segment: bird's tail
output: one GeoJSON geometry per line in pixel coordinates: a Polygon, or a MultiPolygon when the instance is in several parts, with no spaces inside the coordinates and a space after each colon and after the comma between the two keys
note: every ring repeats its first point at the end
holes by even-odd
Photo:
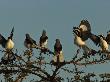
{"type": "Polygon", "coordinates": [[[88,56],[91,55],[93,56],[97,53],[99,53],[95,50],[90,48],[86,45],[82,46],[82,48],[84,52],[83,54],[88,55],[88,56]]]}
{"type": "Polygon", "coordinates": [[[99,46],[99,42],[100,40],[98,36],[92,33],[90,35],[90,39],[92,40],[94,44],[99,46]]]}
{"type": "Polygon", "coordinates": [[[92,51],[91,50],[87,45],[83,45],[82,48],[84,52],[84,54],[88,54],[92,51]]]}

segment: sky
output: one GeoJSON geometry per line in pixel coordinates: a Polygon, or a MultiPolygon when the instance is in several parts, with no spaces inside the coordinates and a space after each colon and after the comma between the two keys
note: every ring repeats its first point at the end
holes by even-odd
{"type": "MultiPolygon", "coordinates": [[[[8,37],[9,34],[13,26],[15,27],[14,36],[15,48],[20,50],[24,49],[23,43],[25,38],[25,34],[28,33],[38,42],[42,31],[44,28],[47,32],[47,36],[48,34],[49,40],[48,46],[52,51],[55,41],[55,39],[58,38],[60,39],[63,46],[63,49],[64,55],[66,59],[70,59],[74,54],[74,52],[79,48],[74,45],[73,38],[72,30],[73,26],[78,26],[80,22],[82,19],[86,19],[90,22],[91,26],[92,32],[96,34],[102,34],[106,35],[106,33],[109,29],[110,31],[110,1],[108,0],[0,0],[0,32],[4,37],[8,37]]],[[[109,68],[108,64],[104,64],[106,65],[99,65],[98,68],[96,65],[92,66],[88,66],[89,71],[94,71],[98,72],[105,71],[105,70],[109,71],[109,68]],[[108,68],[104,68],[107,66],[108,68]],[[96,68],[97,67],[97,69],[93,69],[96,68]]],[[[88,40],[87,43],[90,46],[96,49],[98,49],[98,47],[94,46],[90,40],[88,40]]]]}

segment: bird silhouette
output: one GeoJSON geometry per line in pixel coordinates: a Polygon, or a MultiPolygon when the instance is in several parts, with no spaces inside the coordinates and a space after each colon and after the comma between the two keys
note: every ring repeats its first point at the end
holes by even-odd
{"type": "Polygon", "coordinates": [[[14,47],[14,43],[12,39],[13,39],[13,37],[14,27],[13,27],[9,37],[7,38],[9,39],[5,39],[0,33],[0,42],[1,46],[7,50],[12,50],[14,47]]]}
{"type": "Polygon", "coordinates": [[[37,48],[37,44],[35,40],[31,38],[29,34],[28,33],[24,35],[26,36],[24,43],[25,47],[29,49],[36,48],[37,48]]]}
{"type": "Polygon", "coordinates": [[[40,38],[39,45],[40,43],[40,47],[45,48],[47,47],[48,39],[47,34],[46,36],[46,32],[47,31],[43,30],[42,35],[40,38]]]}
{"type": "Polygon", "coordinates": [[[46,31],[44,29],[42,32],[41,38],[40,36],[39,44],[41,52],[42,53],[46,54],[47,51],[48,53],[47,43],[48,45],[48,36],[46,35],[46,31]]]}
{"type": "Polygon", "coordinates": [[[54,51],[55,55],[53,59],[54,62],[64,62],[64,58],[62,48],[62,46],[59,39],[56,39],[56,42],[54,46],[54,51]]]}

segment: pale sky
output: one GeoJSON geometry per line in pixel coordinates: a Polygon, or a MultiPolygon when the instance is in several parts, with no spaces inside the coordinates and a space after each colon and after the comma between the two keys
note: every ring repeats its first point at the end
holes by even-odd
{"type": "MultiPolygon", "coordinates": [[[[55,42],[55,39],[58,38],[60,39],[63,46],[64,55],[66,59],[70,59],[74,54],[74,52],[78,47],[75,46],[73,42],[73,38],[72,29],[73,26],[78,26],[80,22],[82,19],[86,19],[90,22],[91,26],[92,32],[96,34],[106,34],[107,31],[110,30],[110,0],[0,0],[0,32],[3,36],[7,37],[9,34],[13,26],[15,27],[14,37],[15,47],[15,48],[20,49],[24,48],[23,43],[25,36],[26,33],[28,33],[38,42],[42,31],[44,28],[47,32],[47,34],[49,38],[49,48],[53,50],[53,46],[55,42]]],[[[106,65],[94,66],[92,67],[93,71],[99,71],[97,72],[106,71],[110,71],[109,68],[110,66],[106,67],[109,64],[104,64],[106,65]],[[97,66],[97,70],[96,68],[97,66]]],[[[92,43],[89,39],[88,44],[90,44],[92,43]]],[[[88,68],[84,70],[86,70],[89,68],[91,68],[91,66],[88,66],[88,68]]],[[[98,47],[94,46],[94,48],[98,49],[98,47]]],[[[91,46],[95,44],[93,44],[92,45],[88,45],[91,46]]]]}

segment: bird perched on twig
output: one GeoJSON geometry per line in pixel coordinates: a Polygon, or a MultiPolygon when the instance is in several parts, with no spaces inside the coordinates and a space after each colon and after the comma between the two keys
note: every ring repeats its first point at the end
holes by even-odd
{"type": "Polygon", "coordinates": [[[64,58],[62,50],[62,46],[59,39],[56,39],[56,42],[54,46],[54,51],[55,55],[53,59],[54,62],[60,62],[58,63],[63,62],[64,62],[64,58]]]}
{"type": "Polygon", "coordinates": [[[29,34],[28,33],[24,36],[26,36],[24,43],[25,47],[29,49],[36,48],[37,48],[37,44],[35,40],[31,38],[29,34]]]}
{"type": "Polygon", "coordinates": [[[81,21],[78,27],[73,27],[73,32],[77,30],[78,32],[78,36],[81,37],[82,40],[85,41],[89,38],[90,38],[91,32],[91,28],[90,23],[86,20],[81,20],[81,21]]]}
{"type": "Polygon", "coordinates": [[[105,38],[104,35],[100,35],[96,36],[97,35],[92,35],[91,39],[95,44],[100,46],[101,47],[101,51],[108,51],[108,47],[110,44],[110,30],[109,32],[108,30],[107,35],[105,38]]]}
{"type": "MultiPolygon", "coordinates": [[[[14,47],[14,43],[12,39],[13,39],[14,26],[11,31],[10,36],[7,38],[9,39],[5,39],[0,33],[0,43],[3,48],[5,48],[6,52],[5,50],[5,53],[4,58],[3,56],[1,60],[4,61],[9,61],[12,57],[12,50],[14,47]]],[[[14,57],[14,56],[13,55],[13,57],[14,57]]]]}
{"type": "Polygon", "coordinates": [[[40,38],[39,43],[39,44],[41,48],[41,52],[42,52],[46,53],[48,49],[47,48],[48,40],[48,36],[46,35],[46,31],[44,29],[40,38]]]}
{"type": "Polygon", "coordinates": [[[1,46],[7,50],[12,50],[14,47],[14,43],[12,39],[13,39],[13,37],[14,27],[13,27],[9,37],[7,38],[9,39],[5,39],[0,33],[0,42],[1,46]]]}
{"type": "Polygon", "coordinates": [[[85,41],[83,41],[81,37],[77,35],[79,34],[76,30],[74,33],[75,38],[74,39],[74,44],[78,46],[78,47],[83,49],[84,53],[84,54],[88,55],[87,54],[91,53],[91,49],[87,46],[85,41]]]}
{"type": "Polygon", "coordinates": [[[106,40],[109,45],[110,45],[110,29],[107,33],[106,40]]]}
{"type": "Polygon", "coordinates": [[[45,48],[47,47],[48,39],[47,34],[46,36],[46,32],[47,31],[43,30],[42,35],[40,38],[39,44],[40,42],[40,47],[45,48]]]}
{"type": "Polygon", "coordinates": [[[74,40],[74,44],[78,46],[78,47],[83,49],[84,53],[84,54],[88,54],[91,53],[91,49],[87,46],[85,41],[89,39],[87,38],[90,38],[91,34],[91,27],[88,21],[86,20],[82,20],[79,25],[79,27],[73,27],[73,33],[75,36],[74,40]]]}

